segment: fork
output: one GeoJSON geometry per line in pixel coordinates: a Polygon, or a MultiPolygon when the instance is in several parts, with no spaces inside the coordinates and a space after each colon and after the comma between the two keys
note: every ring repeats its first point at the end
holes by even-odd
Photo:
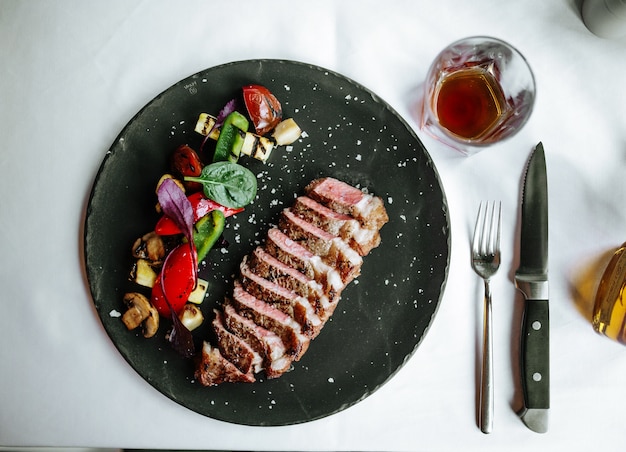
{"type": "Polygon", "coordinates": [[[490,280],[499,268],[500,262],[501,209],[501,202],[486,203],[480,202],[472,243],[472,268],[484,281],[484,308],[481,379],[479,424],[482,433],[491,433],[493,426],[493,380],[492,323],[492,297],[490,285],[490,280]]]}

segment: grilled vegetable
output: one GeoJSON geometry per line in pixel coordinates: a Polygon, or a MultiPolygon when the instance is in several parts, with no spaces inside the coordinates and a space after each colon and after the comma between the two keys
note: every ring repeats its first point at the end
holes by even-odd
{"type": "Polygon", "coordinates": [[[132,254],[135,258],[148,260],[152,263],[158,263],[165,257],[165,247],[163,241],[160,236],[153,231],[151,231],[135,241],[132,248],[132,254]]]}
{"type": "Polygon", "coordinates": [[[131,270],[130,279],[134,282],[140,285],[145,287],[152,288],[157,277],[157,273],[152,266],[150,262],[144,259],[137,259],[131,270]]]}
{"type": "Polygon", "coordinates": [[[246,108],[257,134],[264,135],[273,129],[282,120],[282,108],[280,103],[276,97],[265,87],[260,85],[248,85],[243,87],[243,97],[246,108]]]}
{"type": "Polygon", "coordinates": [[[192,331],[198,327],[203,323],[204,319],[202,312],[195,304],[187,303],[182,310],[178,315],[178,317],[183,325],[190,331],[192,331]]]}
{"type": "Polygon", "coordinates": [[[297,124],[291,117],[279,123],[275,128],[272,135],[277,145],[287,145],[291,144],[297,140],[301,136],[302,132],[301,128],[297,124]]]}
{"type": "Polygon", "coordinates": [[[183,243],[175,248],[168,256],[164,263],[161,273],[158,276],[152,289],[151,302],[162,316],[167,317],[171,314],[170,306],[173,311],[177,313],[182,309],[196,285],[197,278],[196,253],[195,248],[188,243],[183,243]]]}
{"type": "MultiPolygon", "coordinates": [[[[244,140],[244,136],[241,135],[240,132],[246,133],[249,125],[247,118],[235,111],[227,116],[221,128],[214,153],[213,162],[228,161],[236,163],[239,158],[244,140]]],[[[191,176],[197,176],[200,174],[188,175],[191,176]]]]}
{"type": "Polygon", "coordinates": [[[136,292],[132,292],[124,295],[124,302],[128,308],[122,317],[122,320],[128,330],[132,330],[142,325],[144,337],[149,338],[153,336],[158,329],[159,323],[159,314],[144,295],[136,292]]]}
{"type": "Polygon", "coordinates": [[[202,261],[206,256],[208,252],[218,240],[224,230],[225,224],[225,217],[221,210],[213,210],[195,223],[194,228],[193,238],[198,254],[198,261],[202,261]]]}
{"type": "MultiPolygon", "coordinates": [[[[275,145],[274,139],[260,136],[251,132],[242,132],[238,133],[243,136],[244,141],[241,149],[241,153],[255,158],[264,162],[268,159],[275,145]]],[[[217,140],[220,135],[220,129],[214,128],[217,118],[205,113],[201,113],[196,124],[195,131],[206,137],[210,133],[209,138],[217,140]]]]}
{"type": "Polygon", "coordinates": [[[202,304],[204,300],[206,293],[208,289],[208,281],[198,278],[196,287],[188,297],[188,302],[195,304],[202,304]]]}
{"type": "MultiPolygon", "coordinates": [[[[197,153],[192,148],[187,145],[181,145],[173,153],[171,160],[172,171],[181,179],[187,176],[199,176],[201,173],[203,165],[197,153]]],[[[201,185],[196,183],[184,183],[186,189],[190,191],[197,191],[201,190],[201,185]]]]}
{"type": "MultiPolygon", "coordinates": [[[[199,192],[195,192],[187,197],[192,206],[195,222],[213,210],[221,210],[226,218],[227,217],[234,215],[243,211],[243,208],[230,208],[222,205],[212,200],[205,197],[203,193],[199,192]]],[[[181,234],[182,232],[173,220],[167,216],[163,216],[158,221],[155,227],[155,232],[161,236],[181,234]]]]}

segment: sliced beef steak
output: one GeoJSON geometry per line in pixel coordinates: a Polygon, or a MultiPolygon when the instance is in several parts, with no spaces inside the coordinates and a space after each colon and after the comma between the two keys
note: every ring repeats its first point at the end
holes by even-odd
{"type": "Polygon", "coordinates": [[[372,229],[380,229],[389,219],[381,198],[367,194],[358,189],[346,183],[330,177],[313,180],[305,189],[305,193],[310,197],[333,210],[339,213],[349,215],[353,217],[366,227],[372,229]]]}
{"type": "Polygon", "coordinates": [[[324,319],[326,310],[338,296],[331,297],[324,291],[324,287],[316,281],[277,259],[262,248],[258,246],[248,258],[248,264],[251,270],[258,275],[283,287],[294,292],[303,297],[307,298],[320,318],[324,319]]]}
{"type": "Polygon", "coordinates": [[[240,268],[241,284],[245,291],[257,298],[277,308],[298,322],[302,328],[302,331],[309,336],[315,336],[321,327],[322,323],[313,306],[308,299],[299,295],[295,292],[285,288],[256,274],[248,265],[248,257],[243,259],[240,268]]]}
{"type": "Polygon", "coordinates": [[[270,229],[262,246],[258,246],[242,260],[234,285],[232,294],[216,312],[212,324],[217,340],[216,348],[205,342],[196,370],[197,379],[205,386],[230,381],[250,382],[255,381],[254,375],[263,371],[268,378],[278,377],[291,369],[294,362],[300,359],[333,313],[345,286],[360,274],[363,257],[380,244],[379,228],[389,220],[381,198],[373,196],[333,178],[322,178],[311,182],[305,189],[307,196],[297,197],[292,207],[283,210],[276,226],[270,229]]]}
{"type": "Polygon", "coordinates": [[[356,251],[351,248],[340,238],[326,232],[298,216],[291,210],[285,209],[282,213],[279,223],[279,227],[290,239],[301,244],[312,253],[320,257],[330,266],[336,269],[339,273],[343,283],[346,285],[359,275],[362,264],[362,258],[356,251]]]}
{"type": "Polygon", "coordinates": [[[280,337],[276,334],[258,325],[250,319],[239,314],[231,304],[227,301],[223,308],[224,314],[224,322],[229,331],[249,344],[263,359],[263,368],[268,378],[275,378],[281,375],[290,368],[293,358],[286,355],[286,349],[280,337]]]}
{"type": "Polygon", "coordinates": [[[275,333],[282,339],[286,349],[286,354],[292,356],[297,361],[308,348],[309,343],[309,339],[301,330],[301,326],[291,317],[275,307],[255,297],[244,290],[240,281],[235,281],[232,302],[233,305],[240,314],[252,320],[258,325],[275,333]]]}
{"type": "Polygon", "coordinates": [[[368,229],[351,216],[339,213],[323,205],[307,196],[299,196],[290,209],[296,214],[305,220],[328,233],[339,237],[345,241],[362,256],[366,255],[374,248],[380,244],[380,235],[378,229],[368,229]]]}
{"type": "Polygon", "coordinates": [[[238,336],[230,332],[225,326],[222,312],[218,310],[214,310],[215,317],[212,322],[212,326],[217,338],[217,344],[222,356],[231,362],[244,374],[255,373],[259,373],[262,369],[263,359],[259,353],[254,350],[250,344],[238,336]]]}
{"type": "Polygon", "coordinates": [[[202,385],[207,386],[212,386],[227,382],[246,382],[248,383],[256,381],[254,377],[251,373],[243,373],[232,363],[223,356],[218,348],[213,346],[209,342],[204,342],[200,356],[196,367],[195,376],[202,385]]]}
{"type": "Polygon", "coordinates": [[[345,285],[337,269],[331,267],[320,258],[299,243],[291,239],[277,228],[272,228],[268,232],[265,248],[267,252],[285,264],[294,268],[322,285],[329,298],[333,298],[341,293],[345,285]]]}

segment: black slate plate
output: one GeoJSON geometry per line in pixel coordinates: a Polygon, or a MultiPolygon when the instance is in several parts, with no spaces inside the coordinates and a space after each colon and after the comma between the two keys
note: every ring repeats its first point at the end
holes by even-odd
{"type": "MultiPolygon", "coordinates": [[[[87,209],[84,242],[87,274],[95,307],[111,340],[134,369],[156,389],[179,404],[211,418],[247,425],[284,425],[311,421],[340,411],[365,398],[387,381],[415,351],[434,318],[447,278],[450,242],[447,203],[436,169],[418,137],[390,106],[364,87],[337,73],[307,64],[276,60],[256,60],[231,63],[209,69],[184,79],[157,96],[130,121],[108,151],[95,180],[87,209]],[[283,208],[289,206],[308,181],[321,176],[332,176],[368,190],[384,198],[391,221],[382,228],[382,245],[365,258],[361,276],[346,288],[335,314],[293,370],[278,379],[248,384],[226,384],[206,389],[193,379],[193,365],[173,353],[164,336],[170,322],[164,322],[157,336],[149,340],[126,330],[116,313],[123,312],[122,295],[137,288],[126,280],[131,263],[130,249],[134,239],[151,230],[156,222],[154,185],[168,167],[168,158],[178,145],[186,143],[199,150],[202,138],[192,130],[201,111],[215,114],[248,83],[264,84],[281,100],[286,117],[294,117],[306,134],[290,148],[277,149],[266,165],[247,157],[242,162],[258,175],[259,197],[244,213],[230,219],[224,234],[230,245],[226,252],[212,251],[208,268],[203,268],[200,275],[211,282],[210,292],[202,307],[206,318],[232,288],[232,278],[243,256],[259,244],[283,208]]],[[[198,345],[209,334],[207,326],[193,332],[198,345]]]]}

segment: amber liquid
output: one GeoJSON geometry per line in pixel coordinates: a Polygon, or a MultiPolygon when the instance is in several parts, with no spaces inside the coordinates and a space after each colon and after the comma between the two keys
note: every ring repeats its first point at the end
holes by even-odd
{"type": "Polygon", "coordinates": [[[593,317],[593,326],[596,331],[612,339],[620,342],[626,345],[626,243],[621,248],[616,251],[608,265],[601,279],[596,296],[593,317]]]}
{"type": "Polygon", "coordinates": [[[436,113],[440,124],[452,134],[466,140],[479,140],[490,132],[499,123],[505,107],[505,102],[501,87],[491,73],[479,67],[473,67],[454,72],[445,77],[441,82],[435,96],[436,113]]]}

